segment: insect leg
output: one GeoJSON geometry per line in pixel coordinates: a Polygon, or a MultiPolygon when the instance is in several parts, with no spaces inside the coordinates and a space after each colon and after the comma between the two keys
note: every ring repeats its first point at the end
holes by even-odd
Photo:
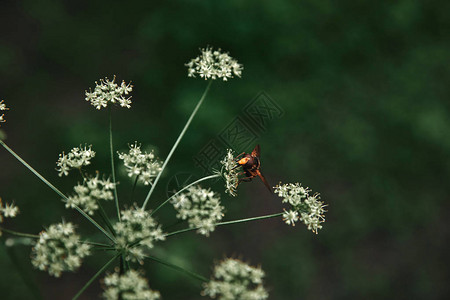
{"type": "Polygon", "coordinates": [[[245,178],[240,178],[237,183],[236,186],[237,188],[238,186],[241,182],[248,182],[252,181],[252,178],[254,177],[243,177],[245,178]]]}
{"type": "Polygon", "coordinates": [[[233,159],[236,160],[241,156],[245,154],[245,152],[244,152],[240,154],[233,159]]]}

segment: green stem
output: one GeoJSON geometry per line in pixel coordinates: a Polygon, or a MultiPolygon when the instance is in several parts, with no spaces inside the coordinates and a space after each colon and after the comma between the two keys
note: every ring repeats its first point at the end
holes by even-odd
{"type": "MultiPolygon", "coordinates": [[[[0,144],[27,168],[36,176],[48,186],[61,197],[63,198],[63,202],[67,202],[69,199],[59,190],[48,181],[18,155],[1,140],[0,139],[0,144]]],[[[101,231],[111,240],[115,243],[115,239],[107,232],[96,222],[80,208],[76,205],[72,205],[75,209],[101,231]]]]}
{"type": "Polygon", "coordinates": [[[119,258],[119,264],[120,268],[119,273],[120,276],[124,274],[125,270],[124,259],[124,255],[121,255],[119,258]]]}
{"type": "Polygon", "coordinates": [[[117,248],[115,247],[94,247],[94,250],[103,251],[117,251],[117,248]]]}
{"type": "Polygon", "coordinates": [[[67,199],[67,197],[54,186],[41,175],[26,162],[17,154],[10,148],[1,140],[0,139],[0,144],[18,160],[26,167],[35,175],[48,186],[60,196],[65,199],[67,199]]]}
{"type": "Polygon", "coordinates": [[[86,180],[86,177],[83,173],[81,169],[81,168],[82,167],[78,168],[80,175],[82,176],[83,180],[86,180]]]}
{"type": "Polygon", "coordinates": [[[167,203],[174,197],[181,193],[182,192],[187,189],[191,186],[203,181],[214,178],[219,177],[221,176],[218,174],[214,174],[216,175],[212,175],[204,177],[186,186],[181,189],[176,193],[170,197],[161,204],[150,213],[150,217],[152,215],[167,203]]]}
{"type": "Polygon", "coordinates": [[[180,224],[187,222],[187,220],[179,220],[178,218],[178,220],[170,225],[167,226],[162,229],[165,230],[169,230],[169,229],[174,227],[180,224]]]}
{"type": "Polygon", "coordinates": [[[99,208],[99,212],[101,217],[110,231],[111,231],[114,236],[115,236],[115,231],[112,224],[109,219],[100,202],[97,198],[96,201],[96,202],[99,208]]]}
{"type": "Polygon", "coordinates": [[[186,274],[194,278],[204,282],[208,282],[208,279],[203,276],[191,271],[187,270],[183,268],[168,262],[162,260],[153,256],[145,256],[145,257],[164,265],[181,272],[186,274]]]}
{"type": "Polygon", "coordinates": [[[17,255],[14,247],[6,247],[6,252],[14,265],[15,265],[15,270],[17,270],[24,283],[28,288],[33,295],[35,299],[39,299],[37,300],[43,299],[40,292],[39,288],[34,279],[29,272],[29,268],[24,267],[23,264],[23,259],[17,255]]]}
{"type": "Polygon", "coordinates": [[[79,291],[72,299],[72,300],[76,300],[94,281],[99,276],[111,265],[114,260],[122,254],[123,253],[119,253],[110,260],[93,276],[79,291]]]}
{"type": "MultiPolygon", "coordinates": [[[[280,212],[282,213],[279,213],[268,215],[243,219],[229,221],[217,223],[214,225],[217,226],[228,225],[233,224],[246,222],[259,220],[264,219],[272,218],[281,216],[284,212],[280,212]]],[[[167,237],[181,233],[187,232],[199,229],[200,227],[196,227],[194,228],[188,228],[176,231],[171,233],[165,234],[165,237],[167,237]]]]}
{"type": "Polygon", "coordinates": [[[114,184],[114,192],[115,204],[117,212],[118,220],[120,221],[121,219],[119,207],[118,197],[116,183],[115,170],[114,159],[113,146],[112,127],[112,113],[111,106],[109,106],[109,130],[110,144],[111,160],[112,176],[112,180],[114,184]]]}
{"type": "Polygon", "coordinates": [[[94,242],[86,241],[80,241],[80,243],[86,244],[94,246],[105,247],[111,247],[111,245],[107,244],[94,242]]]}
{"type": "Polygon", "coordinates": [[[160,172],[158,174],[142,206],[142,210],[145,210],[147,204],[160,178],[171,157],[176,149],[181,140],[197,112],[204,100],[210,88],[212,81],[213,80],[210,80],[202,96],[197,104],[179,136],[178,137],[176,141],[164,162],[160,172]]]}
{"type": "Polygon", "coordinates": [[[133,185],[131,197],[131,203],[133,203],[134,195],[137,184],[139,178],[139,174],[138,176],[137,174],[133,185]]]}
{"type": "MultiPolygon", "coordinates": [[[[38,235],[23,233],[7,229],[0,227],[0,231],[3,232],[13,235],[21,237],[36,239],[40,239],[40,235],[38,235]]],[[[86,241],[79,241],[79,243],[93,245],[91,246],[110,247],[112,246],[107,244],[94,242],[86,241]]]]}
{"type": "MultiPolygon", "coordinates": [[[[29,238],[36,239],[40,238],[40,235],[29,234],[27,233],[23,233],[7,229],[0,226],[0,231],[3,232],[16,236],[29,238]]],[[[79,241],[80,243],[87,244],[95,246],[108,247],[112,246],[107,244],[94,242],[87,241],[79,241]]]]}
{"type": "Polygon", "coordinates": [[[78,206],[74,205],[73,206],[74,208],[87,219],[95,226],[106,235],[106,237],[110,239],[111,241],[115,243],[116,241],[114,237],[112,236],[102,227],[94,220],[80,208],[78,206]]]}
{"type": "Polygon", "coordinates": [[[17,236],[23,237],[37,239],[41,237],[38,235],[23,233],[7,229],[0,227],[0,231],[3,232],[11,234],[17,236]]]}

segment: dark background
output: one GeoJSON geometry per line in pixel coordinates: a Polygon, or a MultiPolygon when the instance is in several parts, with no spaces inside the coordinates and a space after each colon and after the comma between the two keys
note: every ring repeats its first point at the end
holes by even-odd
{"type": "MultiPolygon", "coordinates": [[[[215,138],[233,118],[242,113],[242,109],[263,89],[285,112],[284,116],[271,122],[255,141],[261,145],[263,169],[270,183],[300,182],[318,192],[329,206],[323,230],[316,236],[301,225],[288,227],[281,218],[217,228],[209,239],[189,232],[158,244],[152,254],[209,277],[213,262],[228,256],[240,257],[253,265],[261,264],[267,274],[266,283],[272,299],[443,299],[449,296],[449,195],[450,105],[450,25],[448,1],[265,1],[190,1],[2,1],[0,7],[0,96],[11,108],[2,127],[8,137],[6,143],[59,188],[68,193],[79,179],[76,174],[60,179],[55,170],[58,154],[82,143],[92,144],[97,154],[90,171],[110,172],[108,140],[108,116],[106,110],[97,111],[84,100],[84,92],[100,78],[116,76],[134,84],[132,109],[113,109],[114,142],[118,151],[137,140],[156,149],[161,158],[165,157],[206,86],[204,80],[187,78],[184,63],[198,55],[198,48],[208,45],[223,48],[244,65],[243,77],[226,83],[214,82],[207,98],[171,161],[150,203],[151,207],[164,200],[167,181],[178,172],[202,173],[192,159],[208,141],[215,138]]],[[[80,224],[78,230],[86,237],[97,231],[76,213],[66,210],[58,197],[4,150],[0,149],[0,194],[4,201],[15,201],[22,211],[18,217],[3,224],[8,228],[36,234],[45,227],[62,219],[80,224]]],[[[109,258],[108,254],[97,253],[86,261],[79,272],[55,279],[30,267],[28,246],[18,246],[8,250],[3,243],[0,249],[0,287],[2,299],[31,299],[36,290],[46,299],[70,299],[109,258]]],[[[227,197],[220,182],[212,187],[222,194],[228,220],[279,212],[283,208],[278,198],[271,196],[259,180],[240,186],[238,198],[227,197]]],[[[200,282],[148,260],[143,267],[151,287],[160,291],[165,299],[200,299],[200,282]]],[[[132,183],[126,176],[119,175],[121,203],[126,203],[132,183]]],[[[164,225],[175,221],[173,209],[168,206],[157,215],[164,225]]],[[[101,292],[98,281],[86,291],[83,299],[95,299],[101,292]]],[[[148,188],[139,187],[138,198],[141,204],[148,188]]]]}

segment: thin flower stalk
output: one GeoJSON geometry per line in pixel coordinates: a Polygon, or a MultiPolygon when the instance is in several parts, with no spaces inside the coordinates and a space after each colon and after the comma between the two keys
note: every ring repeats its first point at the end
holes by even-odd
{"type": "MultiPolygon", "coordinates": [[[[26,162],[17,154],[10,148],[1,140],[0,139],[0,144],[27,168],[36,176],[42,181],[67,202],[68,200],[67,196],[65,195],[40,174],[26,162]]],[[[106,235],[111,241],[115,242],[115,239],[93,219],[81,209],[77,206],[74,206],[75,209],[89,221],[96,227],[106,235]]]]}
{"type": "MultiPolygon", "coordinates": [[[[274,214],[261,216],[248,218],[235,220],[216,223],[215,226],[219,226],[226,225],[241,223],[247,222],[254,221],[282,216],[284,212],[280,212],[282,213],[276,213],[274,214]]],[[[165,234],[165,237],[173,236],[174,235],[199,229],[201,227],[197,227],[195,228],[188,228],[169,233],[165,234]]]]}
{"type": "Polygon", "coordinates": [[[39,238],[39,235],[24,233],[19,232],[8,229],[1,227],[0,228],[0,232],[2,232],[10,234],[15,236],[28,238],[37,239],[39,238]]]}
{"type": "Polygon", "coordinates": [[[82,294],[98,277],[105,272],[108,267],[121,255],[123,254],[121,253],[119,253],[112,258],[87,282],[78,292],[72,299],[73,300],[75,300],[79,298],[82,294]]]}
{"type": "Polygon", "coordinates": [[[208,280],[207,278],[194,272],[187,270],[181,267],[168,262],[160,259],[156,257],[148,255],[145,255],[145,258],[147,258],[166,266],[167,266],[173,269],[181,272],[191,277],[204,282],[207,282],[208,280]]]}
{"type": "Polygon", "coordinates": [[[151,216],[157,211],[172,200],[173,198],[177,196],[181,193],[186,190],[190,187],[203,181],[215,178],[220,177],[220,174],[216,174],[208,176],[207,176],[197,180],[192,183],[189,184],[181,189],[166,200],[162,203],[150,213],[150,217],[151,216]]]}
{"type": "Polygon", "coordinates": [[[184,135],[197,112],[204,100],[210,88],[212,81],[210,81],[207,86],[202,96],[197,104],[188,120],[172,148],[164,162],[161,168],[161,170],[155,180],[142,206],[142,209],[145,210],[147,204],[164,170],[171,158],[177,147],[184,135]]]}
{"type": "Polygon", "coordinates": [[[119,201],[118,196],[116,184],[115,170],[114,157],[113,141],[112,132],[112,114],[111,107],[109,107],[109,135],[110,149],[111,161],[112,179],[114,186],[114,197],[116,209],[116,211],[119,221],[121,220],[119,205],[119,201]]]}

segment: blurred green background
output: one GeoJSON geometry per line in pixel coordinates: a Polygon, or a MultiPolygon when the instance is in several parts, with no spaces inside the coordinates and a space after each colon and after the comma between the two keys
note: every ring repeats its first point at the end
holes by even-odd
{"type": "MultiPolygon", "coordinates": [[[[223,48],[244,65],[243,77],[226,82],[214,82],[207,98],[169,165],[150,203],[153,207],[164,199],[167,182],[178,172],[203,173],[191,159],[232,120],[262,89],[284,109],[284,116],[271,122],[257,140],[262,149],[262,164],[265,175],[274,186],[279,182],[300,182],[318,192],[329,206],[323,230],[316,236],[300,224],[292,228],[275,219],[217,228],[210,238],[188,233],[160,242],[153,254],[209,277],[213,262],[228,256],[240,257],[253,265],[260,264],[267,274],[266,283],[272,299],[444,299],[450,296],[449,222],[450,78],[450,1],[238,1],[46,1],[1,1],[0,8],[0,95],[11,108],[2,127],[7,135],[7,144],[63,191],[69,193],[79,178],[75,175],[60,179],[55,170],[58,154],[82,143],[92,144],[97,155],[90,171],[110,173],[107,111],[97,111],[84,100],[84,90],[94,86],[94,81],[106,76],[134,82],[133,108],[113,110],[114,142],[117,150],[124,150],[135,140],[156,148],[160,157],[165,157],[206,86],[205,80],[188,78],[184,63],[198,55],[198,48],[209,45],[223,48]]],[[[79,223],[79,231],[86,236],[96,230],[72,211],[65,210],[59,198],[4,150],[0,149],[0,197],[20,205],[21,215],[4,223],[7,228],[33,233],[62,219],[79,223]]],[[[30,247],[20,246],[7,250],[2,241],[0,249],[0,287],[2,299],[31,299],[36,288],[44,299],[69,299],[110,258],[101,252],[87,260],[79,272],[55,279],[32,269],[29,260],[30,247]]],[[[227,197],[220,182],[212,187],[222,194],[228,220],[279,212],[283,207],[278,199],[270,195],[259,180],[240,186],[238,198],[227,197]]],[[[160,291],[165,299],[200,299],[200,283],[180,273],[149,261],[143,267],[152,288],[160,291]]],[[[119,195],[125,204],[132,182],[120,175],[119,195]]],[[[160,211],[159,218],[165,225],[175,222],[173,209],[169,206],[160,211]]],[[[82,299],[94,299],[102,292],[97,282],[87,290],[82,299]]],[[[137,199],[145,198],[148,189],[140,187],[137,199]]]]}

